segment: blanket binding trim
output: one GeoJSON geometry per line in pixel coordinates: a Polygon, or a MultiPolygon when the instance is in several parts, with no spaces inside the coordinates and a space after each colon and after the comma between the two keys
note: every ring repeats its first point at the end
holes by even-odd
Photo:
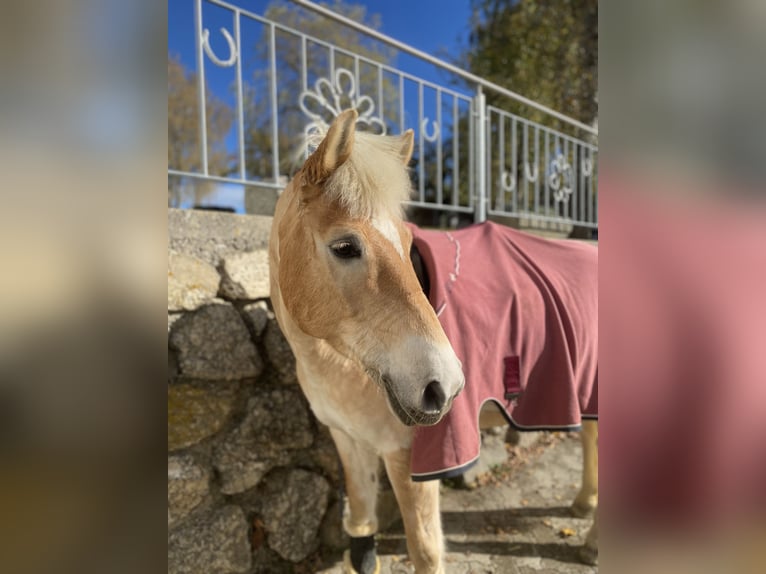
{"type": "MultiPolygon", "coordinates": [[[[527,426],[517,423],[507,411],[504,405],[495,398],[490,397],[484,400],[481,404],[478,410],[477,419],[480,415],[481,410],[486,403],[490,401],[494,402],[499,408],[501,413],[507,420],[510,426],[522,432],[541,431],[573,431],[582,432],[582,425],[541,426],[533,425],[527,426]]],[[[466,471],[477,462],[481,454],[481,433],[479,432],[479,442],[478,455],[466,463],[429,473],[410,473],[412,482],[423,482],[427,481],[453,477],[466,471]]],[[[592,420],[598,420],[598,415],[581,415],[581,419],[592,420]]],[[[478,419],[476,423],[477,428],[480,428],[478,419]]]]}

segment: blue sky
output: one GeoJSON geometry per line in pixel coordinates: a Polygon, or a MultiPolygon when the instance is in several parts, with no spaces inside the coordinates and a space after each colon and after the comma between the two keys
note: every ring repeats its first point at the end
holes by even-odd
{"type": "MultiPolygon", "coordinates": [[[[367,5],[368,14],[379,13],[382,23],[381,32],[430,54],[448,60],[456,59],[467,40],[470,16],[470,0],[346,0],[352,3],[367,5]]],[[[196,69],[194,45],[194,0],[168,0],[168,52],[179,55],[186,68],[196,69]]],[[[203,1],[203,20],[205,27],[210,29],[210,39],[213,50],[224,60],[228,55],[228,47],[218,28],[223,27],[233,32],[231,15],[203,1]]],[[[236,103],[231,88],[233,80],[232,68],[218,68],[208,60],[205,66],[208,86],[219,97],[232,105],[236,103]]],[[[406,55],[400,55],[395,65],[424,79],[450,86],[447,76],[428,64],[406,55]]],[[[242,190],[237,186],[221,186],[217,201],[223,201],[220,194],[226,194],[227,198],[224,203],[234,205],[238,211],[242,210],[242,190]]],[[[228,0],[236,5],[260,15],[265,12],[269,0],[228,0]]],[[[243,26],[243,44],[254,42],[243,26]]],[[[236,134],[233,129],[228,141],[234,142],[236,134]]]]}
{"type": "MultiPolygon", "coordinates": [[[[459,52],[459,43],[467,41],[470,12],[470,0],[348,0],[351,3],[366,5],[369,13],[376,13],[381,16],[383,33],[431,54],[438,55],[444,51],[453,56],[457,56],[459,52]]],[[[193,0],[168,0],[169,21],[168,38],[169,50],[180,53],[185,63],[193,66],[194,58],[188,49],[193,38],[193,0]]],[[[269,0],[232,0],[232,3],[262,15],[269,0]]]]}

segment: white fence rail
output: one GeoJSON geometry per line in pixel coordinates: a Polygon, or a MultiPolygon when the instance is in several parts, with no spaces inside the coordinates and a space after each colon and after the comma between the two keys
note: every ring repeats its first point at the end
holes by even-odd
{"type": "Polygon", "coordinates": [[[591,228],[598,227],[596,129],[548,108],[306,0],[293,2],[353,30],[386,49],[414,56],[435,67],[445,82],[422,78],[374,55],[357,53],[279,23],[224,0],[195,0],[194,30],[198,102],[199,160],[192,169],[169,165],[169,180],[210,182],[243,186],[247,195],[282,189],[304,135],[350,106],[360,111],[359,127],[379,133],[399,133],[409,128],[415,129],[416,147],[413,159],[413,207],[473,215],[474,220],[483,221],[488,215],[521,217],[542,221],[563,222],[591,228]],[[210,119],[207,115],[213,74],[218,84],[227,83],[233,104],[234,126],[224,140],[226,161],[211,167],[210,119]],[[534,110],[548,125],[543,125],[511,111],[534,110]],[[485,103],[491,93],[493,105],[485,103]]]}

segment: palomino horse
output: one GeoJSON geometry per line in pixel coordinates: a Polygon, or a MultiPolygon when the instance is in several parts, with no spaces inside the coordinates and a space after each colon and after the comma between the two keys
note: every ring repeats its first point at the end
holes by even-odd
{"type": "MultiPolygon", "coordinates": [[[[401,202],[409,198],[410,182],[406,168],[413,150],[413,130],[395,138],[354,132],[358,112],[349,109],[338,116],[319,145],[281,195],[276,208],[270,242],[271,297],[276,317],[296,356],[298,380],[317,418],[329,428],[343,464],[348,502],[342,525],[351,538],[351,548],[343,557],[348,571],[366,574],[380,570],[373,539],[378,527],[376,515],[378,461],[382,457],[403,517],[409,555],[417,573],[442,573],[444,548],[439,507],[439,481],[414,482],[410,475],[410,453],[415,425],[435,425],[447,413],[465,381],[459,361],[419,283],[409,257],[412,236],[402,220],[401,202]]],[[[581,513],[596,506],[595,432],[583,432],[585,443],[584,485],[573,506],[581,513]]],[[[595,549],[596,533],[594,524],[585,547],[595,549]]]]}

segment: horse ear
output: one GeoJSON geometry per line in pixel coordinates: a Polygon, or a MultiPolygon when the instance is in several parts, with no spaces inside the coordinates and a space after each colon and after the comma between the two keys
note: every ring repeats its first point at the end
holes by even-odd
{"type": "Polygon", "coordinates": [[[339,114],[333,122],[324,138],[312,155],[307,160],[303,169],[306,184],[318,186],[322,184],[327,178],[349,158],[353,147],[356,121],[358,117],[358,112],[352,108],[339,114]]]}
{"type": "Polygon", "coordinates": [[[414,148],[414,133],[413,129],[408,129],[400,136],[401,144],[400,152],[400,156],[402,160],[405,165],[409,164],[409,162],[412,156],[414,148]]]}

